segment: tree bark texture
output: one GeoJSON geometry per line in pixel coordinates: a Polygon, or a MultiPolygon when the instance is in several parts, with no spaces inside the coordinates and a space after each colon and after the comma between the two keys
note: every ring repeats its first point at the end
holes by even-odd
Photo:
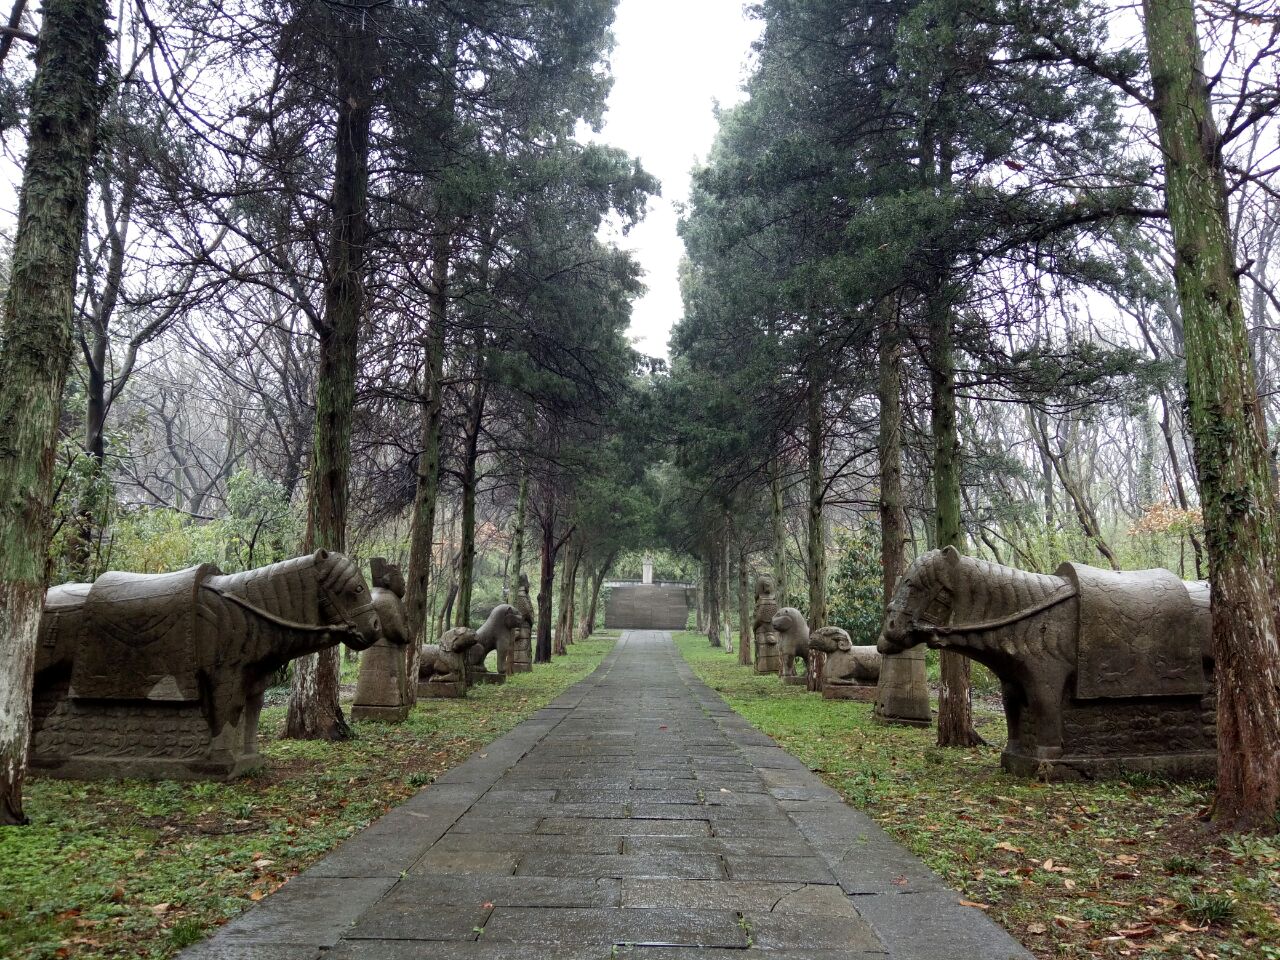
{"type": "Polygon", "coordinates": [[[749,666],[753,665],[753,613],[752,604],[753,596],[750,581],[749,557],[744,540],[739,546],[737,561],[737,587],[739,630],[739,641],[738,660],[739,664],[749,666]]]}
{"type": "Polygon", "coordinates": [[[1166,200],[1175,246],[1175,278],[1184,326],[1189,418],[1204,519],[1212,598],[1219,748],[1214,820],[1225,829],[1276,831],[1280,792],[1280,646],[1277,639],[1277,544],[1275,490],[1268,467],[1266,432],[1257,392],[1229,224],[1219,133],[1212,115],[1192,0],[1144,0],[1145,27],[1153,80],[1153,108],[1165,162],[1166,200]]]}
{"type": "Polygon", "coordinates": [[[527,517],[528,485],[528,469],[522,465],[518,487],[517,501],[512,538],[511,558],[508,568],[506,591],[508,602],[516,594],[524,562],[524,548],[527,517]]]}
{"type": "MultiPolygon", "coordinates": [[[[417,678],[421,646],[426,640],[431,572],[439,488],[440,440],[443,415],[443,388],[447,314],[447,288],[452,242],[451,235],[442,233],[435,240],[432,258],[429,329],[422,338],[424,357],[424,380],[419,398],[420,424],[415,492],[410,524],[409,555],[405,602],[407,627],[410,638],[407,654],[410,678],[417,678]]],[[[416,700],[416,680],[409,684],[411,702],[416,700]]]]}
{"type": "Polygon", "coordinates": [[[787,605],[786,536],[784,506],[780,463],[775,458],[770,460],[769,466],[771,538],[772,546],[773,574],[775,585],[775,594],[780,607],[787,605]]]}
{"type": "Polygon", "coordinates": [[[556,556],[558,548],[554,538],[554,528],[548,524],[543,524],[541,561],[537,602],[538,616],[536,631],[535,663],[550,663],[552,659],[552,614],[556,556]]]}
{"type": "MultiPolygon", "coordinates": [[[[887,608],[906,565],[907,530],[902,485],[902,354],[896,323],[889,322],[882,327],[879,350],[879,394],[880,414],[878,444],[880,487],[879,505],[884,604],[887,608]]],[[[926,647],[920,645],[902,653],[883,657],[873,715],[882,722],[927,726],[932,720],[926,666],[926,647]]]]}
{"type": "Polygon", "coordinates": [[[809,387],[807,432],[808,456],[808,524],[807,535],[808,623],[811,630],[826,625],[828,616],[826,543],[824,522],[825,482],[823,467],[823,445],[824,431],[822,401],[823,380],[814,375],[809,387]]]}
{"type": "Polygon", "coordinates": [[[80,241],[85,227],[87,182],[103,100],[100,78],[108,44],[107,11],[101,0],[46,0],[30,93],[28,153],[24,170],[9,287],[4,306],[0,359],[0,824],[26,824],[22,798],[29,735],[36,642],[43,604],[55,457],[64,386],[71,357],[75,281],[80,241]]]}
{"type": "MultiPolygon", "coordinates": [[[[931,426],[934,443],[934,487],[936,548],[952,546],[964,553],[964,540],[961,522],[961,470],[955,387],[950,304],[943,289],[933,290],[929,304],[930,369],[932,393],[931,426]]],[[[970,686],[970,664],[967,658],[955,652],[945,650],[940,653],[941,674],[937,742],[942,747],[968,747],[983,743],[973,726],[970,686]]]]}
{"type": "MultiPolygon", "coordinates": [[[[305,549],[345,550],[352,427],[355,409],[358,335],[363,312],[365,255],[368,231],[368,166],[376,29],[368,22],[373,10],[360,9],[334,13],[344,21],[334,26],[344,34],[335,63],[337,103],[335,139],[335,170],[324,316],[319,333],[319,364],[305,549]]],[[[296,660],[284,736],[293,739],[345,739],[352,735],[339,704],[340,655],[336,646],[296,660]]]]}
{"type": "Polygon", "coordinates": [[[719,583],[720,579],[719,567],[723,560],[723,554],[714,535],[709,540],[708,557],[704,592],[707,599],[707,635],[711,646],[718,648],[722,646],[720,631],[722,620],[721,616],[719,583]]]}

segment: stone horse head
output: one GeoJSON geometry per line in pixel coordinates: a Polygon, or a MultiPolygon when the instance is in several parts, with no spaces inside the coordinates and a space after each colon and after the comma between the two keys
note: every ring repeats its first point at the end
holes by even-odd
{"type": "Polygon", "coordinates": [[[938,550],[928,551],[910,564],[898,583],[887,609],[877,647],[880,654],[889,655],[900,653],[932,638],[935,627],[946,626],[952,617],[957,579],[961,562],[960,554],[951,546],[938,550]]]}

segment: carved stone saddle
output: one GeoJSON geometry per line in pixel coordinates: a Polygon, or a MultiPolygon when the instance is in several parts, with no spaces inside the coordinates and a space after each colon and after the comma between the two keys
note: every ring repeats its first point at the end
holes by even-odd
{"type": "Polygon", "coordinates": [[[1055,572],[1075,585],[1078,593],[1078,631],[1076,697],[1083,699],[1201,695],[1208,689],[1203,660],[1205,617],[1188,591],[1188,585],[1168,570],[1117,572],[1067,562],[1055,572]]]}
{"type": "Polygon", "coordinates": [[[69,695],[76,698],[178,701],[198,701],[196,632],[202,581],[221,572],[213,564],[204,564],[174,573],[151,575],[111,572],[95,581],[84,602],[80,637],[74,661],[69,695]]]}

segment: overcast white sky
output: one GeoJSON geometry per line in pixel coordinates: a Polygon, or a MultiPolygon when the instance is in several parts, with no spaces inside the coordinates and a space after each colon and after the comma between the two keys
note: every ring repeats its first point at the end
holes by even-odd
{"type": "Polygon", "coordinates": [[[601,139],[639,157],[647,170],[663,182],[662,196],[652,202],[645,222],[625,237],[615,237],[620,245],[634,250],[646,273],[647,294],[636,304],[631,332],[641,353],[666,357],[669,332],[682,313],[677,272],[684,249],[677,234],[677,205],[687,200],[690,170],[698,160],[705,158],[716,132],[713,105],[730,105],[739,101],[752,41],[758,37],[759,21],[750,21],[743,15],[743,0],[621,0],[614,29],[617,42],[612,59],[615,82],[601,139]]]}

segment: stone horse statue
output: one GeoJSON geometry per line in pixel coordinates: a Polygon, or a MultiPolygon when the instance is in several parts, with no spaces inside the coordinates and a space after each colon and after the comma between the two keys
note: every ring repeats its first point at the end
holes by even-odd
{"type": "Polygon", "coordinates": [[[1001,765],[1013,773],[1064,778],[1092,777],[1137,770],[1168,776],[1200,775],[1215,769],[1216,730],[1211,678],[1213,668],[1208,585],[1184,581],[1164,570],[1117,573],[1074,563],[1064,564],[1050,577],[965,557],[950,547],[925,553],[908,567],[888,608],[877,649],[889,655],[920,644],[956,651],[988,667],[1001,681],[1009,737],[1001,765]]]}
{"type": "Polygon", "coordinates": [[[352,713],[354,719],[399,723],[406,719],[411,709],[411,701],[405,652],[410,640],[403,598],[406,592],[405,581],[399,566],[387,562],[385,558],[373,558],[370,563],[372,601],[382,626],[383,637],[361,656],[352,713]]]}
{"type": "Polygon", "coordinates": [[[471,682],[497,682],[514,672],[513,658],[519,630],[524,621],[515,607],[507,604],[500,604],[493,609],[484,623],[477,631],[477,643],[468,650],[467,656],[471,682]],[[489,653],[496,650],[498,671],[492,674],[485,666],[485,661],[489,653]]]}
{"type": "Polygon", "coordinates": [[[782,609],[772,618],[771,625],[778,638],[778,646],[780,661],[780,676],[785,680],[797,677],[795,666],[795,658],[800,658],[803,663],[808,664],[810,631],[804,615],[796,608],[788,607],[782,609]]]}
{"type": "Polygon", "coordinates": [[[40,626],[34,682],[31,765],[42,774],[71,778],[134,777],[177,779],[229,779],[261,765],[256,736],[263,697],[272,675],[293,659],[342,643],[361,651],[381,639],[382,626],[359,568],[344,555],[323,551],[244,573],[225,575],[209,563],[171,574],[150,575],[110,572],[91,584],[67,584],[49,589],[40,626]]]}
{"type": "Polygon", "coordinates": [[[753,637],[755,649],[755,662],[754,673],[759,674],[778,674],[782,666],[778,643],[778,636],[772,625],[773,619],[779,610],[773,578],[764,574],[757,579],[755,587],[755,605],[753,615],[753,637]]]}
{"type": "Polygon", "coordinates": [[[847,631],[839,627],[825,626],[812,631],[809,638],[809,647],[826,653],[823,692],[825,697],[832,699],[873,699],[881,670],[882,657],[875,645],[855,645],[847,631]],[[868,694],[865,698],[854,695],[864,690],[868,694]]]}

